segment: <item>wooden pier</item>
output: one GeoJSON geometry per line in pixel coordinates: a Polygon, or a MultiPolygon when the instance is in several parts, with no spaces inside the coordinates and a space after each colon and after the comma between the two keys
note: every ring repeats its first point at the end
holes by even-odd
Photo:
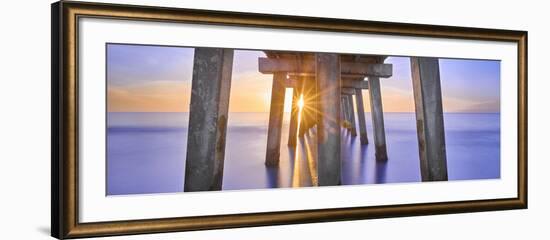
{"type": "MultiPolygon", "coordinates": [[[[319,186],[341,185],[341,133],[343,128],[354,138],[359,136],[361,145],[369,144],[364,107],[363,91],[368,91],[376,161],[388,161],[384,122],[381,86],[381,79],[392,77],[393,65],[384,63],[386,56],[321,53],[307,53],[276,51],[264,51],[267,57],[258,59],[259,72],[273,75],[265,163],[266,167],[278,167],[279,163],[286,88],[292,88],[292,109],[290,113],[289,133],[286,141],[288,147],[296,147],[298,139],[309,133],[312,128],[316,128],[317,146],[317,182],[319,186]]],[[[187,159],[185,179],[185,191],[197,191],[220,190],[222,183],[226,132],[233,52],[232,50],[211,48],[197,48],[195,52],[190,113],[187,159]]],[[[447,180],[447,171],[438,58],[419,58],[411,57],[411,61],[422,181],[434,181],[447,180]]]]}

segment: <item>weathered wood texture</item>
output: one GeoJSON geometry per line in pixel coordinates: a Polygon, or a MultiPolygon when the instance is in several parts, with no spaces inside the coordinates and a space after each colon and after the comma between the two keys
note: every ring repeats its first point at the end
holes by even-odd
{"type": "Polygon", "coordinates": [[[443,111],[439,66],[439,62],[437,58],[418,57],[411,57],[411,65],[413,86],[417,124],[417,128],[421,171],[422,181],[448,181],[446,154],[443,111]]]}
{"type": "Polygon", "coordinates": [[[268,166],[276,166],[279,164],[281,135],[282,129],[282,125],[284,110],[285,91],[284,82],[286,78],[286,73],[278,72],[273,74],[272,90],[271,97],[270,111],[268,127],[268,134],[266,154],[265,164],[268,166]]]}
{"type": "Polygon", "coordinates": [[[233,59],[233,50],[214,48],[195,48],[192,82],[192,86],[186,162],[184,191],[198,191],[221,190],[222,185],[228,111],[233,59]]]}
{"type": "Polygon", "coordinates": [[[388,159],[387,155],[385,133],[382,101],[381,94],[380,85],[380,81],[378,77],[368,77],[371,112],[373,128],[374,135],[375,151],[376,160],[383,161],[388,159]]]}
{"type": "MultiPolygon", "coordinates": [[[[261,73],[270,74],[276,72],[283,72],[314,75],[315,73],[315,62],[311,60],[305,60],[285,59],[263,58],[259,58],[259,70],[261,73]]],[[[392,64],[377,64],[358,62],[341,62],[341,75],[346,77],[361,76],[367,76],[390,77],[392,74],[392,64]]]]}
{"type": "Polygon", "coordinates": [[[362,91],[361,89],[356,89],[355,100],[356,98],[356,105],[357,109],[358,121],[360,137],[360,141],[362,145],[364,145],[368,144],[368,139],[366,125],[365,115],[362,91]]]}
{"type": "Polygon", "coordinates": [[[318,180],[319,186],[339,185],[341,181],[340,136],[340,71],[340,60],[338,54],[318,53],[315,55],[316,63],[316,76],[318,89],[320,89],[318,106],[321,118],[319,120],[317,142],[318,140],[318,180]]]}

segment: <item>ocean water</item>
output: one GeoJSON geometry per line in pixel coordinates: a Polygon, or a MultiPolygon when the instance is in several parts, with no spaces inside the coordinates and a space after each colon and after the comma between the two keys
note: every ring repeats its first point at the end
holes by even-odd
{"type": "MultiPolygon", "coordinates": [[[[188,113],[108,113],[107,144],[107,195],[180,192],[183,191],[187,140],[188,113]]],[[[279,168],[266,168],[264,164],[267,138],[268,113],[230,113],[229,117],[223,183],[223,190],[234,190],[291,187],[304,187],[316,185],[316,161],[315,130],[311,129],[304,138],[300,138],[296,149],[287,147],[289,114],[285,114],[283,123],[280,164],[279,168]]],[[[353,138],[347,130],[342,130],[342,183],[346,185],[415,182],[420,182],[420,170],[415,118],[414,113],[384,113],[387,145],[388,161],[383,163],[375,161],[372,125],[370,113],[366,113],[367,129],[370,144],[361,146],[358,136],[353,138]]],[[[446,113],[444,116],[449,180],[495,179],[500,177],[500,115],[496,113],[484,114],[446,113]]]]}

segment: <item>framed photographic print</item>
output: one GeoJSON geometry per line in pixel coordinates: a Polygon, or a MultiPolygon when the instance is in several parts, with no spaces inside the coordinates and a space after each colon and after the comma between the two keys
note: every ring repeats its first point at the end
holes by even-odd
{"type": "Polygon", "coordinates": [[[285,224],[527,208],[527,32],[519,31],[230,12],[62,1],[52,4],[52,237],[69,238],[285,224]]]}

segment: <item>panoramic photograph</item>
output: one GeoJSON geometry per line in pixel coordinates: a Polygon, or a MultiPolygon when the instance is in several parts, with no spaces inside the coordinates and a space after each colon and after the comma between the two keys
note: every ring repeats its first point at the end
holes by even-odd
{"type": "Polygon", "coordinates": [[[479,59],[456,59],[429,57],[280,51],[276,50],[251,50],[107,43],[106,48],[106,150],[106,195],[118,195],[311,187],[324,187],[348,185],[416,183],[500,179],[500,61],[479,59]]]}

